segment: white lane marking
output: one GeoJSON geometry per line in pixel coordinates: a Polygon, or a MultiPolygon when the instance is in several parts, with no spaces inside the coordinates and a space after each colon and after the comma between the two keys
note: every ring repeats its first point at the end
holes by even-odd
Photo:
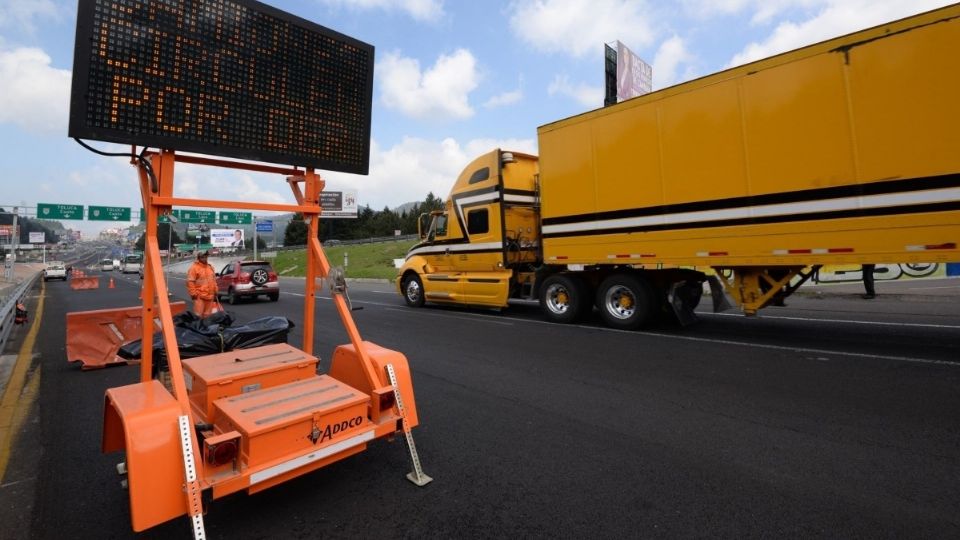
{"type": "MultiPolygon", "coordinates": [[[[569,325],[574,327],[596,331],[623,333],[641,336],[654,336],[672,339],[706,343],[715,343],[773,350],[780,350],[801,353],[810,353],[822,356],[827,355],[844,356],[858,358],[888,360],[922,364],[945,365],[960,367],[960,363],[955,362],[883,355],[878,355],[797,347],[788,347],[727,340],[722,340],[665,334],[653,332],[641,332],[585,325],[569,325]]],[[[502,315],[488,315],[476,313],[457,316],[452,316],[445,314],[431,314],[410,308],[399,308],[394,304],[363,301],[354,301],[355,304],[366,304],[386,307],[390,311],[398,311],[410,313],[418,313],[437,316],[445,316],[468,320],[479,318],[490,319],[499,319],[488,321],[496,324],[511,325],[515,323],[502,322],[502,315]]],[[[926,325],[911,323],[874,323],[866,321],[853,321],[778,317],[778,318],[824,322],[838,322],[862,324],[914,326],[947,329],[956,329],[960,327],[948,325],[926,325]]],[[[554,325],[557,324],[547,321],[517,318],[511,318],[510,321],[535,324],[554,325]]],[[[740,314],[723,314],[699,313],[697,315],[744,316],[740,314]]],[[[302,293],[283,293],[297,296],[304,296],[302,293]]],[[[329,300],[331,297],[316,297],[329,300]]]]}
{"type": "Polygon", "coordinates": [[[645,335],[653,335],[666,338],[708,343],[716,343],[728,345],[734,345],[773,350],[778,350],[829,356],[829,355],[842,356],[875,360],[886,360],[925,364],[946,365],[960,367],[960,363],[956,362],[915,358],[895,356],[858,353],[799,347],[789,347],[773,345],[749,343],[730,340],[723,340],[671,335],[656,333],[649,333],[645,335]]]}
{"type": "MultiPolygon", "coordinates": [[[[852,324],[857,325],[866,325],[923,328],[948,329],[960,329],[959,325],[948,325],[916,323],[878,322],[872,321],[833,319],[827,319],[781,316],[769,316],[765,315],[760,319],[792,320],[797,321],[852,324]]],[[[746,315],[735,313],[719,313],[697,312],[697,316],[741,317],[746,319],[746,315]]]]}
{"type": "MultiPolygon", "coordinates": [[[[447,313],[433,313],[423,310],[414,310],[410,308],[387,307],[387,311],[398,311],[408,313],[414,313],[420,315],[449,318],[464,320],[475,322],[474,319],[478,317],[485,317],[492,318],[492,316],[485,316],[478,314],[472,314],[454,315],[447,313]]],[[[487,320],[482,322],[507,326],[514,326],[514,322],[505,322],[501,320],[487,320]]],[[[518,319],[510,319],[514,321],[518,319]]]]}
{"type": "MultiPolygon", "coordinates": [[[[670,339],[703,343],[711,343],[783,351],[817,355],[820,359],[831,355],[876,360],[887,360],[921,364],[942,365],[960,367],[960,362],[956,362],[896,356],[870,354],[800,347],[791,347],[718,339],[683,336],[653,332],[640,332],[632,330],[623,330],[603,327],[584,325],[567,325],[574,327],[594,331],[628,334],[638,336],[652,336],[670,339]]],[[[547,321],[528,319],[512,318],[513,321],[534,324],[554,325],[558,324],[547,321]]],[[[471,314],[470,318],[494,318],[495,316],[480,314],[471,314]]],[[[391,308],[391,310],[404,311],[404,308],[391,308]]]]}
{"type": "MultiPolygon", "coordinates": [[[[924,290],[945,289],[960,289],[960,286],[937,286],[935,287],[910,287],[906,290],[924,290]]],[[[892,295],[896,293],[891,292],[892,295]]]]}

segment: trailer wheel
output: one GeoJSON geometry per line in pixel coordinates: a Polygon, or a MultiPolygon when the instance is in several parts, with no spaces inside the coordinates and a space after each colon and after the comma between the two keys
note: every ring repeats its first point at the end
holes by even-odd
{"type": "Polygon", "coordinates": [[[547,319],[551,321],[564,324],[573,322],[592,307],[587,297],[586,288],[582,281],[577,277],[563,274],[555,274],[545,279],[541,287],[540,300],[540,306],[547,319]]]}
{"type": "Polygon", "coordinates": [[[412,274],[404,278],[402,284],[403,296],[408,306],[413,307],[423,307],[425,299],[422,282],[418,275],[412,274]]]}
{"type": "Polygon", "coordinates": [[[654,318],[656,305],[653,287],[643,278],[635,275],[625,274],[616,274],[609,277],[602,282],[597,292],[597,304],[604,322],[611,327],[621,329],[636,329],[648,323],[654,318]]]}

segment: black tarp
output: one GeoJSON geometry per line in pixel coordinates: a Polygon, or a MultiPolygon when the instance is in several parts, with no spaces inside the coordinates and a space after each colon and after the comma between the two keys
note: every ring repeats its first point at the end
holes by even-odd
{"type": "MultiPolygon", "coordinates": [[[[194,312],[186,311],[173,317],[175,335],[181,359],[191,358],[239,349],[247,349],[269,344],[286,343],[289,332],[294,326],[293,322],[282,316],[269,316],[254,320],[244,325],[232,326],[233,319],[228,313],[221,311],[201,320],[194,312]]],[[[126,360],[140,359],[142,351],[142,340],[134,340],[121,346],[117,354],[126,360]]],[[[152,345],[153,353],[157,365],[167,365],[162,332],[156,332],[153,336],[152,345]]]]}

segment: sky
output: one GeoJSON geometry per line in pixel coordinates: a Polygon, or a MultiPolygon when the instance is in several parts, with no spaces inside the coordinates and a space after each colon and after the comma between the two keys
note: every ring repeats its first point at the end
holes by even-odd
{"type": "MultiPolygon", "coordinates": [[[[443,198],[460,172],[476,156],[496,148],[537,153],[536,127],[603,106],[604,44],[620,40],[653,67],[653,91],[732,67],[952,3],[932,0],[269,0],[264,3],[375,46],[375,62],[369,174],[365,176],[320,170],[329,190],[357,189],[359,204],[378,210],[424,199],[429,191],[443,198]]],[[[136,172],[125,159],[102,157],[89,152],[67,137],[77,4],[76,0],[0,0],[0,208],[48,203],[133,207],[135,214],[141,205],[136,172]]],[[[178,164],[176,196],[292,203],[289,187],[280,176],[178,164]]],[[[91,234],[111,224],[73,221],[64,225],[91,234]]],[[[87,141],[100,150],[128,152],[129,146],[87,141]]]]}

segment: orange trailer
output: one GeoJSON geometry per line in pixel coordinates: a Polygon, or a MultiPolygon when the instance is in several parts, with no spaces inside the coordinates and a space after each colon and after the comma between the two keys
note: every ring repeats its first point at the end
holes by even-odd
{"type": "MultiPolygon", "coordinates": [[[[132,163],[138,167],[146,227],[142,320],[160,319],[172,383],[172,392],[152,377],[152,349],[144,346],[138,383],[106,390],[102,451],[126,451],[126,459],[117,470],[127,477],[133,530],[141,531],[182,515],[190,516],[196,537],[203,537],[204,502],[242,491],[254,493],[361,452],[371,440],[403,433],[409,447],[413,470],[406,477],[421,487],[432,480],[422,470],[410,430],[419,424],[410,371],[405,355],[362,340],[347,303],[342,275],[332,271],[318,239],[319,199],[325,183],[312,168],[287,168],[180,155],[172,151],[143,151],[132,163]],[[271,345],[181,361],[173,331],[172,312],[156,234],[159,216],[170,213],[173,206],[301,212],[309,223],[303,342],[299,349],[289,345],[271,345]],[[296,204],[275,204],[186,198],[174,196],[174,169],[177,162],[250,170],[285,175],[296,204]],[[329,278],[334,304],[351,342],[335,349],[329,373],[318,375],[313,348],[316,277],[329,278]]],[[[142,325],[143,343],[152,341],[153,325],[142,325]]]]}

